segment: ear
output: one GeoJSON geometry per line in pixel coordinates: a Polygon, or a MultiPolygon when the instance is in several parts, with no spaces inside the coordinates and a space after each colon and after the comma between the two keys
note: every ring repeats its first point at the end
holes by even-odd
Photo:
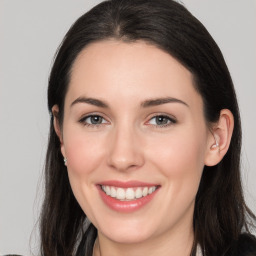
{"type": "Polygon", "coordinates": [[[63,137],[61,128],[59,118],[59,109],[58,105],[54,105],[52,108],[53,120],[54,129],[60,141],[61,151],[64,158],[65,156],[65,151],[63,141],[63,137]]]}
{"type": "Polygon", "coordinates": [[[207,149],[205,159],[205,165],[209,166],[213,166],[218,164],[223,158],[227,152],[231,141],[234,125],[234,119],[233,115],[231,111],[227,109],[222,109],[224,110],[221,110],[219,119],[217,123],[213,125],[211,132],[209,135],[209,137],[207,145],[207,149]]]}

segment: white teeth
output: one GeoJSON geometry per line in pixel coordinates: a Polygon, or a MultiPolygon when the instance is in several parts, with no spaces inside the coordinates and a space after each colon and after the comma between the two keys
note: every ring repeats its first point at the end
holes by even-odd
{"type": "Polygon", "coordinates": [[[133,200],[141,198],[153,193],[156,189],[156,186],[148,187],[127,188],[124,188],[109,186],[101,186],[102,190],[108,195],[119,200],[133,200]]]}
{"type": "Polygon", "coordinates": [[[104,191],[105,191],[107,195],[110,195],[111,194],[111,190],[109,186],[106,186],[104,191]]]}
{"type": "Polygon", "coordinates": [[[142,197],[143,196],[142,191],[142,189],[141,188],[137,188],[135,192],[135,196],[137,199],[142,197]]]}
{"type": "Polygon", "coordinates": [[[151,194],[152,194],[153,190],[153,187],[150,187],[148,193],[151,194]]]}
{"type": "Polygon", "coordinates": [[[126,191],[126,198],[127,200],[131,200],[135,198],[135,193],[133,189],[132,188],[128,188],[126,191]]]}
{"type": "Polygon", "coordinates": [[[116,190],[114,187],[111,187],[110,190],[110,196],[112,197],[116,197],[116,193],[117,195],[116,190]]]}
{"type": "Polygon", "coordinates": [[[126,196],[126,192],[125,191],[123,188],[119,188],[115,191],[117,191],[116,194],[116,198],[122,200],[124,200],[126,196]]]}
{"type": "Polygon", "coordinates": [[[148,193],[148,188],[146,187],[144,187],[142,193],[143,196],[146,196],[148,193]]]}

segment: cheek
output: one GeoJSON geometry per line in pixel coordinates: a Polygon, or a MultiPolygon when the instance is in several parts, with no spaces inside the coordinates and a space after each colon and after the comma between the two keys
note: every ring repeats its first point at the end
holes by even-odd
{"type": "Polygon", "coordinates": [[[68,166],[70,171],[74,175],[82,176],[87,175],[95,170],[101,161],[99,160],[103,157],[104,151],[103,153],[104,148],[102,144],[102,141],[97,135],[91,136],[82,132],[69,130],[71,131],[66,132],[66,137],[64,138],[64,142],[65,152],[68,159],[68,166]]]}
{"type": "Polygon", "coordinates": [[[95,193],[96,189],[95,185],[95,181],[97,177],[97,170],[100,169],[100,165],[103,161],[102,162],[102,158],[104,154],[103,149],[103,141],[98,136],[85,134],[83,131],[76,129],[77,130],[70,128],[65,130],[64,145],[65,151],[68,161],[67,167],[70,184],[75,197],[77,201],[80,205],[84,212],[89,216],[93,216],[90,206],[93,205],[93,192],[95,193]]]}
{"type": "Polygon", "coordinates": [[[154,150],[151,151],[149,158],[151,158],[153,165],[157,167],[162,173],[166,177],[166,181],[168,184],[168,188],[172,191],[172,195],[176,195],[180,193],[189,195],[190,193],[195,195],[197,191],[201,177],[204,165],[205,147],[206,136],[204,136],[205,132],[200,133],[190,130],[190,132],[183,132],[175,133],[175,136],[170,136],[165,138],[159,143],[154,143],[154,150]]]}
{"type": "Polygon", "coordinates": [[[149,147],[152,149],[151,153],[153,158],[158,162],[163,164],[163,166],[167,166],[167,170],[169,169],[174,171],[181,172],[184,168],[192,171],[192,166],[197,164],[201,167],[204,162],[205,148],[205,143],[206,139],[204,135],[200,135],[192,132],[191,133],[185,133],[180,132],[172,136],[167,136],[162,138],[161,141],[155,142],[157,141],[152,141],[152,146],[149,147]]]}
{"type": "Polygon", "coordinates": [[[154,163],[165,177],[164,190],[164,200],[165,202],[163,212],[172,213],[173,218],[171,219],[178,221],[181,216],[188,216],[189,219],[193,214],[194,204],[200,181],[204,165],[204,139],[199,139],[201,136],[188,136],[184,133],[179,136],[165,140],[163,143],[165,150],[159,148],[155,154],[154,163]]]}

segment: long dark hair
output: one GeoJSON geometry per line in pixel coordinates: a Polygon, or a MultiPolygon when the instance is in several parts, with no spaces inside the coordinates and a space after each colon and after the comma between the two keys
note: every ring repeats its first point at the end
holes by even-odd
{"type": "MultiPolygon", "coordinates": [[[[255,220],[255,216],[247,207],[244,200],[241,183],[240,170],[241,129],[238,105],[232,81],[220,49],[202,24],[182,5],[172,0],[113,0],[103,2],[98,5],[78,19],[69,30],[57,52],[49,79],[48,96],[48,106],[50,113],[52,108],[56,103],[59,107],[59,122],[62,123],[65,97],[69,82],[72,65],[80,52],[89,44],[99,40],[113,39],[128,42],[143,41],[154,45],[173,56],[193,74],[195,88],[203,98],[205,119],[208,123],[217,122],[221,109],[229,109],[234,115],[235,125],[229,149],[222,161],[218,165],[211,167],[205,166],[196,199],[194,215],[194,222],[195,244],[190,255],[195,255],[196,245],[200,244],[205,255],[209,256],[224,255],[229,252],[243,231],[249,232],[248,219],[255,220]]],[[[50,135],[45,168],[45,196],[41,216],[41,252],[43,256],[72,255],[92,255],[93,245],[97,235],[97,230],[87,219],[85,214],[77,203],[70,186],[67,173],[60,150],[60,142],[53,128],[53,117],[51,113],[50,135]]]]}

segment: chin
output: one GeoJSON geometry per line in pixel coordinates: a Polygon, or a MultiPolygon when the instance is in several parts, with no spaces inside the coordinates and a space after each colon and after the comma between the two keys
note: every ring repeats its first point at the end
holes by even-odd
{"type": "Polygon", "coordinates": [[[151,236],[150,234],[143,234],[140,232],[136,232],[130,233],[124,230],[122,232],[118,231],[116,232],[112,230],[110,233],[107,233],[103,234],[104,236],[113,241],[117,243],[124,244],[131,244],[142,243],[148,240],[151,236]]]}
{"type": "Polygon", "coordinates": [[[153,237],[155,233],[155,230],[151,230],[154,228],[150,227],[149,223],[143,223],[143,225],[138,223],[137,224],[133,223],[133,224],[126,222],[128,223],[116,223],[107,227],[103,227],[98,229],[98,232],[102,234],[105,237],[117,243],[126,244],[142,243],[143,242],[153,237]]]}

